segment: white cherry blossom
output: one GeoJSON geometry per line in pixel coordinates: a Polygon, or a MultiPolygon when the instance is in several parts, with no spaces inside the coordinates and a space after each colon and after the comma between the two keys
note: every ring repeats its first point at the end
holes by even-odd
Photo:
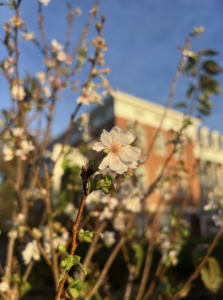
{"type": "Polygon", "coordinates": [[[13,128],[11,129],[13,136],[17,137],[21,137],[24,131],[24,128],[16,127],[17,128],[13,128]]]}
{"type": "Polygon", "coordinates": [[[120,231],[124,229],[125,227],[125,216],[123,212],[121,211],[119,211],[113,221],[113,226],[115,230],[120,231]]]}
{"type": "Polygon", "coordinates": [[[134,141],[136,139],[136,135],[128,131],[122,131],[121,127],[115,125],[109,133],[104,129],[100,138],[101,142],[99,142],[93,145],[93,150],[99,152],[105,149],[109,154],[104,158],[99,166],[99,170],[103,170],[107,167],[119,174],[122,174],[128,171],[128,169],[136,169],[138,162],[143,162],[147,158],[140,159],[141,149],[137,147],[130,146],[134,141]]]}
{"type": "Polygon", "coordinates": [[[105,231],[103,234],[103,239],[105,246],[109,248],[114,244],[115,244],[116,241],[115,236],[115,232],[111,231],[105,231]]]}
{"type": "Polygon", "coordinates": [[[37,77],[41,85],[45,83],[46,79],[46,75],[45,72],[38,72],[37,74],[36,72],[36,77],[37,77]]]}
{"type": "Polygon", "coordinates": [[[3,147],[3,151],[4,161],[9,161],[14,158],[15,154],[13,150],[8,145],[4,145],[3,147]]]}
{"type": "Polygon", "coordinates": [[[32,141],[23,140],[20,144],[21,148],[22,149],[17,149],[15,152],[16,156],[20,156],[22,160],[26,160],[27,156],[27,154],[35,149],[35,147],[32,143],[32,141]]]}
{"type": "Polygon", "coordinates": [[[40,0],[38,1],[46,6],[52,1],[50,0],[40,0]]]}
{"type": "Polygon", "coordinates": [[[123,203],[125,206],[126,210],[127,210],[137,213],[141,212],[141,205],[140,198],[138,196],[134,196],[126,199],[124,199],[123,203]]]}
{"type": "Polygon", "coordinates": [[[24,32],[22,35],[23,40],[27,41],[30,40],[34,40],[35,38],[35,33],[33,32],[29,32],[31,33],[24,32]]]}
{"type": "Polygon", "coordinates": [[[37,242],[36,240],[32,240],[34,241],[30,242],[27,244],[25,249],[21,252],[23,260],[24,260],[25,265],[29,264],[32,259],[35,261],[38,261],[40,258],[40,253],[38,247],[37,242]]]}
{"type": "Polygon", "coordinates": [[[9,288],[9,286],[7,282],[6,281],[2,281],[0,284],[0,291],[2,292],[6,292],[9,288]]]}
{"type": "Polygon", "coordinates": [[[66,59],[66,53],[63,51],[59,51],[61,52],[58,52],[57,56],[57,60],[62,62],[63,61],[66,59]]]}
{"type": "Polygon", "coordinates": [[[63,48],[64,47],[55,40],[54,38],[51,42],[52,46],[52,51],[55,52],[61,51],[63,48]]]}
{"type": "Polygon", "coordinates": [[[83,88],[80,97],[77,98],[77,103],[80,104],[85,105],[89,105],[93,103],[98,104],[103,104],[101,97],[93,88],[89,87],[87,88],[83,88]]]}
{"type": "Polygon", "coordinates": [[[110,197],[109,195],[107,196],[102,197],[101,202],[101,203],[106,204],[108,204],[108,206],[110,210],[114,210],[114,209],[118,204],[119,203],[117,199],[113,197],[110,197]]]}
{"type": "Polygon", "coordinates": [[[14,85],[11,90],[11,94],[13,99],[20,101],[22,101],[24,99],[26,94],[24,89],[23,86],[14,85]]]}
{"type": "Polygon", "coordinates": [[[99,217],[99,221],[103,221],[105,219],[111,219],[113,215],[113,214],[108,207],[105,207],[103,211],[101,212],[99,217]]]}

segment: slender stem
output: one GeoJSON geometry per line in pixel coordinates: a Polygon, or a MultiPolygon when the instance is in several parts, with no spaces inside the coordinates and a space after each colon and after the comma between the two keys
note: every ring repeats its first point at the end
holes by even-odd
{"type": "Polygon", "coordinates": [[[162,259],[160,259],[155,275],[155,276],[151,284],[150,285],[148,290],[143,298],[143,300],[145,300],[149,299],[149,298],[153,292],[159,279],[160,275],[162,271],[163,267],[162,259]]]}
{"type": "MultiPolygon", "coordinates": [[[[48,224],[50,231],[50,241],[52,258],[53,270],[53,272],[55,284],[56,290],[58,285],[59,280],[59,276],[58,261],[57,255],[54,247],[53,238],[53,226],[52,221],[51,219],[48,223],[48,224]]],[[[51,209],[50,200],[50,182],[47,165],[45,163],[44,166],[44,170],[46,185],[46,191],[47,189],[46,197],[45,197],[47,213],[50,214],[52,213],[51,209]]]]}
{"type": "MultiPolygon", "coordinates": [[[[165,118],[174,98],[175,93],[178,81],[180,77],[182,70],[184,60],[183,53],[182,55],[180,61],[178,65],[177,70],[173,79],[171,87],[170,92],[163,114],[161,118],[160,123],[152,140],[147,151],[146,152],[147,156],[149,157],[151,150],[156,139],[159,133],[162,128],[163,123],[165,118]]],[[[186,49],[190,47],[190,43],[192,38],[192,35],[190,34],[185,43],[185,47],[186,49]]]]}
{"type": "MultiPolygon", "coordinates": [[[[100,237],[98,234],[95,234],[95,235],[92,242],[89,247],[88,251],[85,257],[83,264],[84,268],[86,268],[87,269],[95,252],[95,248],[100,237]]],[[[101,223],[97,230],[98,232],[102,232],[106,227],[107,226],[107,222],[102,222],[104,223],[101,223]]],[[[86,276],[85,275],[83,272],[79,275],[83,282],[84,281],[86,276]]]]}
{"type": "Polygon", "coordinates": [[[123,300],[129,300],[131,295],[132,288],[134,279],[135,279],[135,275],[136,265],[137,264],[133,263],[130,268],[129,273],[128,282],[126,288],[125,294],[123,300]]]}
{"type": "Polygon", "coordinates": [[[24,224],[24,225],[27,229],[29,233],[37,242],[39,250],[41,254],[45,260],[46,262],[50,267],[52,270],[53,266],[51,260],[49,259],[45,251],[42,246],[41,242],[40,241],[36,236],[28,225],[29,224],[24,224]]]}
{"type": "MultiPolygon", "coordinates": [[[[102,283],[112,264],[115,258],[123,245],[126,241],[127,237],[123,234],[122,238],[120,240],[114,249],[107,261],[102,271],[98,280],[95,284],[93,288],[90,292],[85,299],[86,300],[90,300],[98,290],[102,283]]],[[[135,218],[135,214],[133,214],[130,218],[127,225],[125,232],[125,233],[130,229],[135,218]]]]}
{"type": "Polygon", "coordinates": [[[26,281],[35,263],[33,260],[31,260],[27,267],[25,272],[23,276],[21,281],[24,282],[26,281]]]}
{"type": "Polygon", "coordinates": [[[163,199],[161,196],[157,205],[157,210],[153,217],[151,235],[149,241],[149,247],[148,245],[146,260],[142,278],[140,284],[139,290],[137,295],[136,300],[141,300],[145,291],[146,285],[148,280],[152,262],[154,248],[155,230],[156,225],[159,212],[159,208],[163,200],[163,199]]]}
{"type": "MultiPolygon", "coordinates": [[[[74,256],[75,252],[77,245],[76,237],[77,235],[77,229],[80,221],[84,206],[87,196],[84,192],[86,191],[84,191],[82,195],[81,205],[80,206],[76,221],[75,220],[75,224],[73,220],[72,221],[72,247],[70,252],[70,255],[74,256]]],[[[61,295],[65,282],[66,279],[68,274],[68,271],[67,271],[64,276],[62,280],[59,285],[58,290],[56,295],[55,300],[60,300],[61,295]]]]}

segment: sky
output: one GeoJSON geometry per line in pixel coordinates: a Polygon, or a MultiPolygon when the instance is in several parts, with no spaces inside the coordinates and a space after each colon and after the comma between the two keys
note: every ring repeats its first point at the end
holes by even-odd
{"type": "MultiPolygon", "coordinates": [[[[181,54],[177,46],[183,46],[190,31],[195,27],[201,25],[205,27],[205,31],[200,38],[196,37],[192,42],[192,51],[211,47],[220,52],[216,58],[219,64],[223,67],[223,0],[145,0],[102,0],[99,2],[100,12],[107,16],[103,34],[108,45],[108,50],[105,54],[106,65],[112,69],[108,77],[110,84],[113,88],[162,105],[166,104],[172,82],[181,54]]],[[[43,7],[45,29],[48,45],[52,39],[57,39],[59,43],[64,43],[67,24],[66,19],[67,9],[65,0],[51,0],[48,6],[43,7]]],[[[28,69],[31,74],[44,70],[43,59],[39,51],[32,43],[23,41],[20,38],[19,43],[20,50],[19,67],[21,78],[28,69]]],[[[61,93],[62,99],[58,104],[53,125],[53,136],[55,137],[68,127],[70,115],[76,105],[77,94],[69,92],[61,93]]],[[[21,0],[20,17],[27,22],[29,31],[35,31],[38,41],[40,38],[37,21],[37,0],[21,0]]],[[[214,104],[212,115],[204,118],[203,125],[208,126],[211,130],[215,129],[223,133],[223,95],[212,97],[214,104]]],[[[75,22],[73,27],[71,49],[73,48],[87,19],[93,0],[69,0],[73,7],[79,6],[84,13],[75,22]]],[[[188,84],[192,80],[182,75],[177,86],[174,103],[185,100],[185,96],[188,84]]],[[[10,102],[7,83],[0,74],[0,110],[9,106],[10,102]]],[[[2,39],[4,35],[3,25],[15,14],[6,6],[0,6],[0,38],[2,39]]],[[[80,83],[84,83],[88,75],[87,66],[79,76],[80,83]]],[[[7,58],[4,46],[0,43],[0,60],[7,58]]],[[[89,31],[89,40],[97,35],[93,25],[89,31]]],[[[223,73],[216,78],[223,88],[223,73]]],[[[92,54],[94,49],[88,47],[92,54]]]]}

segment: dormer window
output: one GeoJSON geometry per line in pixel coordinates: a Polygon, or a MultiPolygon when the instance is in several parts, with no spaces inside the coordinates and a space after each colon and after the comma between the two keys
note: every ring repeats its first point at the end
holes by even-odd
{"type": "Polygon", "coordinates": [[[206,127],[202,127],[200,130],[200,144],[204,147],[208,147],[210,145],[209,134],[209,129],[206,127]]]}
{"type": "Polygon", "coordinates": [[[155,153],[158,155],[164,156],[166,151],[164,150],[166,150],[165,145],[165,138],[163,134],[161,133],[159,133],[155,140],[154,147],[155,145],[155,153]]]}
{"type": "Polygon", "coordinates": [[[216,131],[212,131],[211,136],[211,146],[215,149],[219,149],[220,143],[219,144],[219,139],[220,135],[218,131],[214,130],[216,131]]]}

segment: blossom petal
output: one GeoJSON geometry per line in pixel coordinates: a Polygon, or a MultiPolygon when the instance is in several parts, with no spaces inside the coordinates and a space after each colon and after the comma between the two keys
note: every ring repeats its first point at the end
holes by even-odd
{"type": "Polygon", "coordinates": [[[95,143],[92,148],[94,150],[98,152],[102,151],[102,150],[106,149],[106,148],[102,142],[97,142],[99,143],[95,143]]]}
{"type": "Polygon", "coordinates": [[[100,169],[98,170],[104,170],[107,166],[108,168],[109,162],[109,158],[110,160],[111,153],[109,153],[102,161],[98,168],[100,169]]]}
{"type": "Polygon", "coordinates": [[[102,143],[107,147],[109,147],[111,144],[111,138],[110,133],[105,130],[103,130],[103,134],[102,132],[100,139],[101,138],[102,143]]]}
{"type": "Polygon", "coordinates": [[[127,146],[123,148],[123,151],[121,155],[120,153],[120,158],[124,161],[128,162],[132,162],[133,160],[138,161],[139,159],[139,157],[141,153],[141,149],[136,147],[127,146]]]}
{"type": "Polygon", "coordinates": [[[122,134],[122,144],[126,146],[131,144],[132,143],[133,143],[136,138],[136,135],[132,133],[127,131],[123,131],[122,134]]]}
{"type": "Polygon", "coordinates": [[[118,156],[116,156],[110,155],[109,164],[110,169],[114,171],[119,174],[122,174],[128,170],[128,167],[122,162],[118,156]]]}

